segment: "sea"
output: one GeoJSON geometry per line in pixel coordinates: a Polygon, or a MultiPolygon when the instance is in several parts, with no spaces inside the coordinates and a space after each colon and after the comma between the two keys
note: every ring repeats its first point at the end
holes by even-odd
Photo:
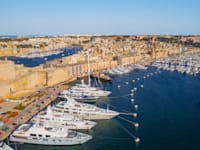
{"type": "MultiPolygon", "coordinates": [[[[51,61],[56,59],[60,59],[60,58],[72,55],[78,53],[81,49],[77,47],[72,47],[70,48],[66,48],[62,49],[61,48],[62,52],[58,54],[55,54],[43,57],[30,58],[24,57],[26,58],[20,57],[8,57],[8,60],[14,61],[15,64],[21,64],[27,67],[35,67],[41,65],[39,64],[44,64],[48,61],[51,61]]],[[[0,58],[3,59],[5,58],[0,58]]]]}
{"type": "Polygon", "coordinates": [[[95,105],[104,108],[108,106],[111,109],[121,112],[121,115],[110,120],[105,120],[97,121],[97,124],[92,130],[80,131],[92,135],[93,139],[84,144],[75,146],[46,146],[27,144],[17,144],[17,150],[45,150],[43,149],[51,150],[199,150],[200,148],[200,75],[193,76],[176,72],[162,71],[159,72],[156,68],[149,66],[147,70],[135,70],[127,74],[113,77],[111,82],[102,82],[104,89],[112,91],[111,95],[105,98],[99,99],[95,105]],[[132,89],[137,89],[132,97],[130,94],[132,89]],[[140,142],[136,143],[134,139],[140,137],[140,142]],[[139,123],[139,127],[135,128],[133,123],[139,123]],[[130,114],[137,113],[137,118],[130,114]],[[133,106],[138,105],[137,109],[133,106]],[[134,102],[130,101],[134,98],[134,102]],[[141,87],[142,84],[145,87],[141,87]]]}

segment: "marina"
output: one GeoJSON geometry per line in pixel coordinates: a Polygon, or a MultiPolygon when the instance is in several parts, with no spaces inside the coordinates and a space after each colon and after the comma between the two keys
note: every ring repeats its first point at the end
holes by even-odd
{"type": "MultiPolygon", "coordinates": [[[[82,46],[78,46],[84,49],[66,49],[73,52],[66,55],[53,51],[33,54],[28,58],[23,58],[26,54],[21,57],[13,57],[17,60],[13,62],[5,57],[0,63],[2,71],[0,73],[2,82],[0,85],[7,88],[0,90],[0,93],[3,97],[1,101],[3,107],[0,107],[1,111],[0,134],[1,141],[15,149],[42,149],[47,146],[52,149],[62,146],[61,149],[98,149],[99,144],[104,149],[113,149],[117,144],[117,149],[122,149],[128,145],[128,149],[155,149],[156,141],[162,142],[162,138],[152,137],[153,131],[162,135],[171,134],[174,136],[170,131],[166,132],[161,132],[166,130],[172,121],[178,124],[175,119],[169,121],[166,117],[170,112],[170,117],[175,117],[178,109],[183,115],[185,111],[173,107],[188,105],[185,100],[178,104],[170,101],[176,102],[186,98],[190,100],[191,92],[195,102],[198,96],[198,92],[178,91],[174,93],[177,89],[188,90],[194,86],[198,90],[199,70],[199,60],[200,60],[198,48],[190,46],[188,51],[179,43],[160,46],[160,49],[152,49],[144,55],[132,55],[130,47],[125,50],[122,55],[119,51],[112,54],[106,58],[102,56],[103,52],[98,53],[94,47],[99,44],[100,37],[90,39],[97,42],[89,48],[85,48],[92,43],[88,42],[82,46]],[[26,61],[22,64],[21,59],[27,59],[32,61],[26,61]],[[44,60],[43,62],[35,63],[38,59],[44,60]],[[151,109],[153,104],[159,107],[151,109]],[[195,84],[191,81],[197,80],[195,84]],[[152,144],[147,144],[150,140],[152,144]],[[155,120],[159,121],[152,124],[155,120]],[[159,110],[156,115],[157,108],[159,110]],[[184,98],[181,96],[185,94],[184,98]]],[[[146,39],[154,45],[160,44],[162,40],[158,36],[156,43],[153,36],[146,39]]],[[[140,41],[147,45],[145,38],[141,37],[140,41]]],[[[127,38],[123,36],[118,38],[123,40],[127,38]]],[[[108,39],[115,39],[115,36],[108,37],[108,39]]],[[[132,42],[131,36],[126,41],[132,42]]],[[[177,148],[177,143],[173,143],[176,150],[177,148]]],[[[196,125],[200,121],[196,117],[196,125]]],[[[184,147],[189,146],[184,141],[184,147]]],[[[188,112],[193,112],[193,108],[188,112]]],[[[196,142],[192,145],[196,146],[196,142]]]]}
{"type": "Polygon", "coordinates": [[[77,0],[73,1],[61,0],[52,1],[46,0],[11,1],[1,0],[0,5],[0,16],[1,20],[0,27],[0,150],[200,150],[200,30],[199,9],[200,1],[187,1],[180,0],[154,1],[144,0],[140,1],[132,0],[123,1],[109,0],[94,1],[88,0],[77,0]]]}
{"type": "MultiPolygon", "coordinates": [[[[121,112],[121,115],[111,120],[101,120],[97,121],[97,125],[93,129],[83,132],[90,135],[94,138],[92,140],[82,145],[73,147],[57,147],[60,149],[83,149],[87,148],[92,149],[97,149],[99,146],[111,149],[122,149],[125,145],[128,149],[159,149],[158,143],[162,143],[164,138],[169,140],[165,141],[168,146],[163,147],[163,149],[178,149],[182,147],[189,148],[194,148],[198,146],[198,136],[199,132],[193,128],[197,129],[200,124],[199,116],[197,112],[199,111],[198,102],[199,104],[198,97],[200,96],[198,90],[199,86],[198,82],[200,81],[199,74],[195,77],[193,76],[181,74],[177,72],[163,71],[157,71],[156,68],[148,67],[148,71],[134,71],[122,77],[116,77],[112,79],[112,84],[108,82],[103,84],[106,89],[110,89],[112,93],[108,98],[104,98],[97,102],[97,105],[103,108],[106,108],[108,103],[111,109],[121,112]],[[135,112],[138,117],[129,116],[127,112],[135,112]],[[183,141],[182,136],[188,135],[191,139],[186,138],[183,141]],[[133,97],[129,94],[133,92],[134,93],[133,97]],[[135,142],[139,140],[141,141],[137,144],[135,142]],[[115,145],[115,148],[108,145],[115,145]],[[134,102],[130,101],[134,97],[134,102]],[[135,141],[134,141],[134,137],[139,137],[139,139],[135,138],[135,141]],[[139,86],[141,85],[145,86],[142,88],[139,86]],[[120,88],[116,87],[120,84],[120,88]],[[193,93],[191,98],[190,93],[193,93]],[[131,120],[131,123],[126,122],[131,120]],[[169,135],[171,138],[167,139],[169,135]],[[130,84],[126,84],[127,81],[130,84]],[[142,80],[137,80],[139,78],[142,80]],[[187,120],[187,123],[184,121],[187,120]],[[193,143],[189,144],[186,143],[193,143]]],[[[18,144],[18,149],[41,149],[46,147],[44,146],[36,146],[28,144],[18,144]]],[[[48,149],[52,150],[57,146],[48,147],[48,149]]]]}
{"type": "Polygon", "coordinates": [[[199,73],[200,71],[200,54],[189,54],[191,55],[185,54],[187,55],[181,55],[168,58],[161,60],[156,60],[153,64],[153,66],[157,67],[158,69],[167,70],[172,72],[173,71],[177,71],[181,73],[187,73],[185,74],[195,75],[199,73]]]}

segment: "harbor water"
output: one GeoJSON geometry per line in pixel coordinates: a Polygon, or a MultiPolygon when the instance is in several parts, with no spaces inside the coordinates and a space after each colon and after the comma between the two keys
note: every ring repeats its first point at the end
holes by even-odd
{"type": "MultiPolygon", "coordinates": [[[[71,47],[73,48],[68,48],[60,49],[61,52],[57,54],[52,54],[48,56],[42,57],[26,58],[28,57],[8,57],[8,59],[12,61],[16,64],[21,64],[27,67],[35,67],[41,65],[39,64],[44,64],[48,61],[51,61],[56,59],[60,59],[60,58],[72,55],[78,53],[81,49],[77,47],[71,47]]],[[[0,58],[0,59],[4,59],[2,58],[0,58]]]]}
{"type": "Polygon", "coordinates": [[[103,85],[105,89],[112,91],[112,93],[109,97],[98,100],[97,105],[104,108],[106,108],[109,103],[109,108],[120,112],[128,113],[130,112],[138,114],[135,118],[131,115],[120,115],[121,118],[117,117],[111,120],[105,120],[97,121],[97,125],[92,129],[84,132],[93,136],[93,139],[83,145],[71,146],[46,146],[26,144],[17,144],[17,150],[43,150],[45,149],[52,150],[125,150],[184,150],[188,149],[192,150],[196,150],[200,149],[200,129],[199,131],[200,123],[200,75],[194,76],[183,74],[176,72],[162,71],[158,73],[155,68],[150,67],[145,71],[133,71],[125,75],[113,77],[112,83],[104,82],[103,85]],[[131,121],[139,123],[139,127],[136,129],[133,124],[132,124],[122,119],[127,119],[131,121]],[[130,95],[132,88],[137,88],[133,97],[130,95]],[[136,144],[133,137],[140,137],[140,142],[136,144]],[[138,105],[137,110],[133,105],[138,105]],[[140,86],[144,84],[144,88],[140,86]],[[134,102],[130,101],[134,98],[134,102]]]}

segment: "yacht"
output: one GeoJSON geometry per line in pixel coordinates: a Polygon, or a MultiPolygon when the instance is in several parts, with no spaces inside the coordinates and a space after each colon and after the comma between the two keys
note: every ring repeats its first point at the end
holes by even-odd
{"type": "Polygon", "coordinates": [[[118,115],[119,115],[119,113],[115,111],[109,110],[109,108],[105,109],[97,107],[94,105],[83,103],[78,102],[76,101],[72,98],[65,95],[65,97],[64,95],[65,101],[60,101],[60,102],[56,104],[54,108],[53,109],[52,107],[53,111],[60,112],[62,112],[70,114],[76,117],[82,118],[85,119],[97,120],[100,119],[110,119],[118,115]]]}
{"type": "Polygon", "coordinates": [[[99,87],[95,87],[91,86],[90,80],[88,84],[85,84],[83,79],[81,82],[81,84],[77,84],[70,89],[73,91],[82,91],[83,93],[87,92],[85,93],[89,92],[95,96],[95,95],[100,97],[103,96],[107,96],[111,94],[111,92],[109,91],[103,90],[103,89],[99,87]]]}
{"type": "Polygon", "coordinates": [[[134,69],[132,66],[124,65],[122,66],[118,66],[114,68],[105,70],[104,71],[105,74],[108,74],[112,76],[125,74],[128,73],[134,69]]]}
{"type": "Polygon", "coordinates": [[[135,64],[134,67],[134,69],[147,70],[148,68],[147,67],[140,64],[135,64]]]}
{"type": "Polygon", "coordinates": [[[14,150],[14,149],[7,145],[5,142],[1,141],[0,142],[0,150],[14,150]]]}
{"type": "Polygon", "coordinates": [[[99,88],[90,86],[90,82],[89,84],[85,84],[83,80],[82,79],[81,84],[76,84],[76,85],[71,87],[70,89],[66,90],[65,90],[60,94],[67,95],[72,95],[72,97],[78,97],[76,98],[84,97],[82,98],[87,97],[89,99],[98,99],[100,97],[104,97],[109,95],[112,93],[109,91],[103,90],[99,88]]]}
{"type": "Polygon", "coordinates": [[[90,72],[89,55],[89,50],[87,51],[88,61],[88,84],[84,83],[84,80],[81,80],[81,83],[77,84],[74,86],[73,86],[68,90],[63,91],[61,94],[65,95],[69,95],[73,97],[77,100],[80,101],[86,101],[84,100],[92,101],[90,100],[94,101],[100,97],[104,97],[110,95],[111,93],[110,91],[102,90],[101,88],[97,87],[95,87],[91,86],[90,72]]]}
{"type": "Polygon", "coordinates": [[[61,93],[60,94],[60,95],[58,96],[62,98],[64,94],[65,95],[70,96],[75,100],[79,102],[83,102],[92,103],[96,102],[99,97],[100,96],[96,96],[95,94],[87,92],[88,93],[84,92],[81,93],[69,90],[65,90],[61,93]]]}
{"type": "Polygon", "coordinates": [[[96,125],[96,123],[94,121],[84,120],[77,118],[69,114],[66,114],[57,112],[53,112],[51,106],[48,106],[46,110],[47,111],[41,111],[39,114],[32,118],[31,122],[35,123],[39,122],[40,125],[45,126],[58,126],[69,129],[90,129],[96,125]]]}
{"type": "Polygon", "coordinates": [[[65,129],[66,128],[54,127],[45,127],[39,126],[35,124],[33,126],[29,124],[22,124],[21,126],[10,135],[10,141],[14,142],[27,143],[33,144],[48,145],[75,145],[82,144],[86,142],[91,139],[92,139],[92,136],[82,133],[65,129]]]}

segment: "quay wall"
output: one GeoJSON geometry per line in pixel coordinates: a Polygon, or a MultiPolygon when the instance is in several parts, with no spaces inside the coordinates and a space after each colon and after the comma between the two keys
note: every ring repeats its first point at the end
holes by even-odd
{"type": "Polygon", "coordinates": [[[10,61],[0,61],[0,82],[4,80],[11,80],[15,79],[16,75],[16,71],[14,63],[10,61]]]}
{"type": "MultiPolygon", "coordinates": [[[[28,71],[25,69],[27,73],[27,74],[22,73],[23,75],[14,79],[13,80],[14,76],[12,76],[12,81],[11,78],[6,78],[8,79],[1,83],[0,84],[0,95],[1,97],[13,99],[24,96],[25,95],[43,88],[46,87],[55,85],[69,80],[75,77],[82,77],[87,75],[88,70],[88,66],[87,62],[85,62],[81,64],[69,64],[57,67],[50,67],[42,70],[38,69],[42,67],[35,68],[35,71],[28,71]]],[[[105,60],[101,62],[96,61],[92,62],[90,62],[90,68],[91,72],[93,72],[105,69],[114,67],[118,65],[117,61],[113,61],[105,60]]],[[[15,69],[11,67],[14,73],[16,71],[15,69]]],[[[9,72],[6,73],[9,74],[9,72]]]]}
{"type": "MultiPolygon", "coordinates": [[[[4,89],[0,91],[0,96],[6,98],[18,98],[42,88],[52,86],[69,80],[73,78],[83,77],[87,75],[88,69],[87,57],[81,57],[76,54],[74,59],[73,56],[67,57],[62,59],[62,63],[58,65],[53,65],[55,66],[50,65],[50,67],[44,68],[44,65],[32,68],[31,69],[26,67],[16,65],[9,61],[3,61],[8,63],[3,64],[4,63],[0,63],[0,67],[2,65],[0,75],[0,79],[5,82],[0,83],[0,89],[4,89]]],[[[121,56],[116,59],[101,59],[90,61],[90,71],[95,72],[114,67],[118,65],[131,64],[137,63],[143,61],[145,57],[142,55],[135,56],[121,56]]],[[[168,51],[160,51],[155,53],[150,56],[146,57],[146,60],[150,60],[154,58],[168,57],[168,51]]]]}

